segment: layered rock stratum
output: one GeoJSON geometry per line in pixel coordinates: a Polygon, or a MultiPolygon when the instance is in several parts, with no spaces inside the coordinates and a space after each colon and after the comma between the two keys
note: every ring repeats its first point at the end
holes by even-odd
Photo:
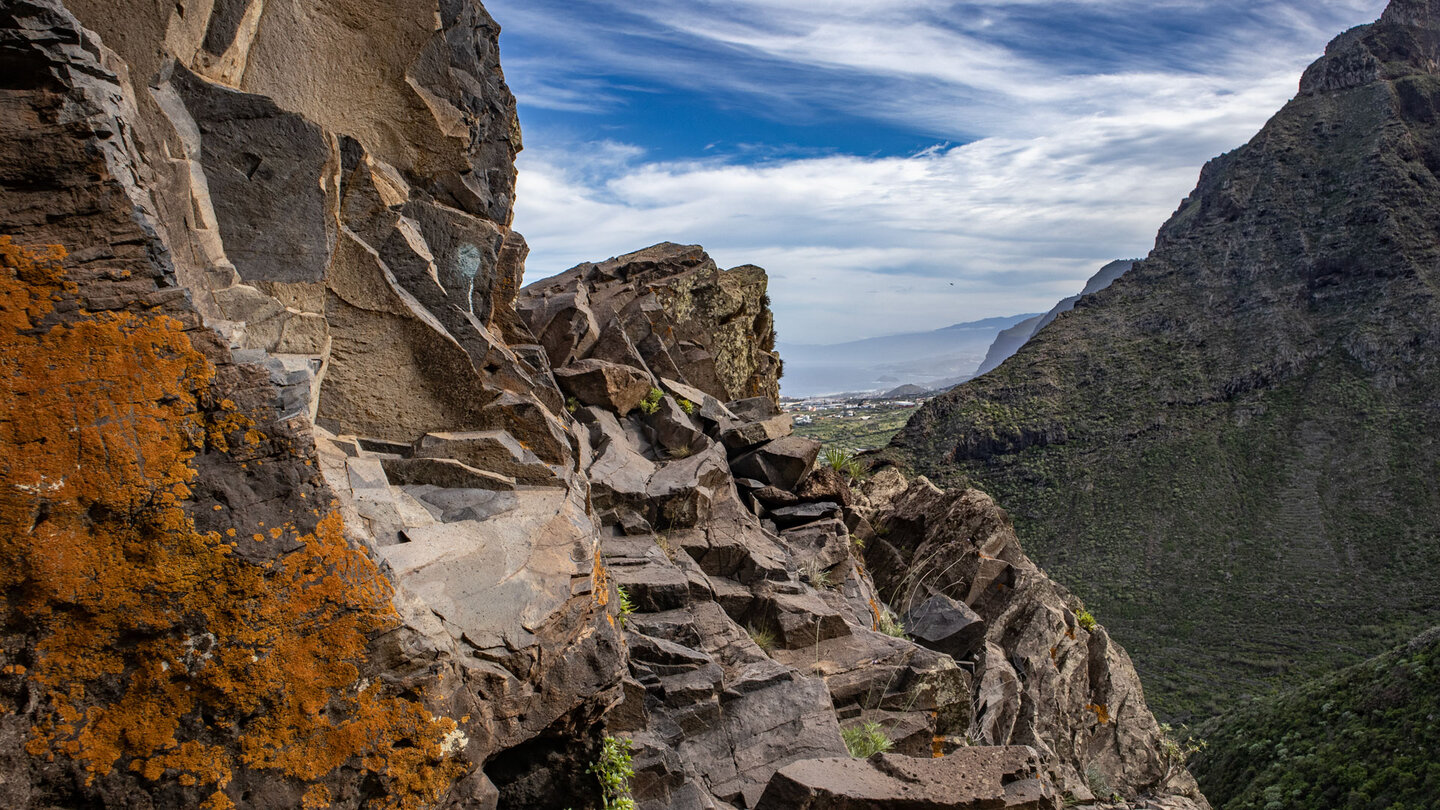
{"type": "Polygon", "coordinates": [[[520,134],[497,54],[498,26],[476,1],[241,0],[175,5],[89,0],[0,2],[0,398],[0,583],[0,805],[17,808],[583,808],[602,804],[592,766],[617,736],[634,746],[633,794],[639,808],[875,807],[1040,808],[1112,798],[1174,810],[1207,806],[1150,716],[1129,658],[1023,555],[1005,513],[983,496],[883,474],[863,488],[816,462],[819,445],[796,437],[776,402],[779,366],[762,269],[719,269],[699,247],[667,244],[579,268],[521,290],[526,243],[509,225],[520,134]],[[842,728],[884,734],[893,752],[866,760],[848,757],[842,728]]]}
{"type": "Polygon", "coordinates": [[[1305,73],[1297,94],[1250,143],[1207,164],[1196,188],[1160,232],[1153,252],[1105,290],[1079,300],[1000,368],[927,404],[895,440],[895,456],[939,481],[970,481],[1010,508],[1028,548],[1058,580],[1087,594],[1099,617],[1129,644],[1157,706],[1174,718],[1224,712],[1241,695],[1263,691],[1380,651],[1434,624],[1440,588],[1440,489],[1435,488],[1440,301],[1435,294],[1440,257],[1440,5],[1430,0],[1394,0],[1379,21],[1340,35],[1305,73]]]}

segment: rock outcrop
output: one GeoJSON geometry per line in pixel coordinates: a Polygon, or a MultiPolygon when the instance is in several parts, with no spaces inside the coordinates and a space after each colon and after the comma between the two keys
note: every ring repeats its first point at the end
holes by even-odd
{"type": "Polygon", "coordinates": [[[686,384],[724,401],[764,396],[776,401],[781,364],[774,352],[775,336],[764,271],[751,265],[722,271],[700,247],[666,243],[602,262],[584,264],[523,289],[516,309],[545,348],[553,368],[563,369],[578,361],[593,359],[649,370],[654,374],[686,384]]]}
{"type": "Polygon", "coordinates": [[[1262,692],[1382,651],[1434,624],[1440,599],[1440,491],[1433,487],[1440,321],[1436,284],[1440,258],[1440,69],[1440,5],[1422,0],[1396,0],[1379,22],[1344,33],[1304,75],[1297,94],[1248,145],[1208,163],[1196,188],[1160,232],[1153,252],[1105,290],[1084,298],[999,368],[926,404],[894,442],[894,456],[937,481],[973,483],[1012,512],[1028,550],[1056,579],[1081,591],[1134,655],[1155,706],[1171,718],[1203,717],[1227,710],[1243,694],[1262,692]],[[1344,623],[1316,622],[1316,615],[1344,615],[1344,623]]]}
{"type": "Polygon", "coordinates": [[[1164,735],[1147,706],[1139,678],[1129,658],[1070,592],[1047,578],[1022,551],[1008,515],[979,490],[941,491],[923,477],[907,483],[892,467],[881,472],[869,487],[876,501],[875,538],[866,545],[866,561],[882,597],[909,621],[921,642],[973,663],[975,702],[971,731],[974,741],[989,745],[1026,745],[1037,751],[1050,780],[1072,796],[1089,797],[1100,785],[1124,795],[1170,795],[1187,797],[1203,806],[1204,800],[1180,761],[1167,753],[1164,735]]]}
{"type": "Polygon", "coordinates": [[[975,625],[1013,627],[1025,643],[1048,641],[1066,617],[1064,596],[1011,552],[1009,575],[985,565],[924,577],[932,601],[904,607],[933,649],[905,637],[868,570],[883,558],[890,576],[908,564],[900,537],[859,553],[873,516],[923,522],[935,502],[882,487],[858,494],[836,470],[816,469],[817,444],[796,437],[776,402],[779,365],[762,269],[719,270],[699,248],[665,245],[573,270],[520,292],[526,243],[508,227],[519,130],[497,58],[498,27],[475,1],[238,0],[191,7],[91,0],[14,0],[0,5],[0,379],[0,579],[8,594],[0,616],[0,803],[8,807],[595,808],[598,788],[587,768],[612,734],[633,740],[637,805],[645,809],[770,807],[803,790],[814,808],[861,800],[880,807],[1058,806],[1062,790],[1087,798],[1073,771],[1091,763],[1129,798],[1188,785],[1151,778],[1153,722],[1109,641],[1089,641],[1091,678],[1047,676],[1041,713],[1011,637],[977,636],[975,625]],[[1003,619],[983,584],[975,601],[959,577],[1013,584],[1039,619],[1003,619]],[[842,731],[887,740],[893,753],[871,761],[849,759],[842,731]],[[1078,700],[1099,697],[1133,730],[1092,729],[1078,700]]]}

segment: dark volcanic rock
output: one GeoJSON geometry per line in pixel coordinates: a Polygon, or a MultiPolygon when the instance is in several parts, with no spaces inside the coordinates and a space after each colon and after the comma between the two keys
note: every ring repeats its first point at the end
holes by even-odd
{"type": "Polygon", "coordinates": [[[793,491],[811,470],[819,453],[820,444],[814,440],[790,436],[769,442],[739,457],[732,465],[737,475],[758,480],[783,490],[793,491]]]}
{"type": "Polygon", "coordinates": [[[868,760],[848,759],[823,759],[798,762],[784,768],[773,779],[757,807],[761,810],[846,810],[862,807],[890,810],[980,810],[984,808],[1012,808],[1016,810],[1058,810],[1061,804],[1058,794],[1037,779],[1038,758],[1033,750],[1023,747],[965,748],[941,759],[918,759],[882,753],[868,760]]]}
{"type": "Polygon", "coordinates": [[[554,374],[563,392],[577,398],[582,404],[599,406],[623,415],[636,408],[646,397],[652,387],[650,377],[641,370],[596,359],[585,359],[555,370],[554,374]]]}
{"type": "Polygon", "coordinates": [[[556,366],[586,356],[599,343],[605,359],[619,363],[643,363],[655,376],[676,380],[723,401],[759,396],[778,401],[779,360],[774,354],[773,320],[766,304],[766,277],[762,269],[747,265],[722,272],[700,247],[666,243],[600,263],[581,265],[555,277],[529,285],[522,291],[517,307],[533,331],[542,336],[556,366]],[[603,342],[598,326],[592,327],[590,316],[616,338],[603,342]]]}
{"type": "Polygon", "coordinates": [[[912,609],[904,615],[904,622],[907,633],[926,646],[960,660],[969,656],[984,638],[985,632],[984,620],[966,605],[943,594],[935,594],[912,609]]]}

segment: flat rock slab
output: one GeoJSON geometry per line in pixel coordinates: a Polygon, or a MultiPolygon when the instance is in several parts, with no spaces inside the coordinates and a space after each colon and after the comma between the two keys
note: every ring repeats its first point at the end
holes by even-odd
{"type": "Polygon", "coordinates": [[[593,527],[584,510],[566,491],[556,489],[538,489],[513,493],[518,502],[512,509],[485,520],[469,520],[407,529],[410,542],[380,549],[402,586],[421,597],[430,608],[462,632],[470,642],[481,649],[505,646],[524,648],[572,595],[572,578],[587,575],[593,564],[593,527]]]}
{"type": "Polygon", "coordinates": [[[443,432],[426,434],[416,444],[414,455],[420,458],[446,458],[455,460],[474,468],[512,478],[519,484],[542,486],[565,486],[552,468],[544,463],[532,452],[504,431],[473,431],[469,432],[443,432]]]}
{"type": "Polygon", "coordinates": [[[850,758],[830,758],[799,761],[784,767],[772,778],[758,804],[757,810],[1036,810],[1053,810],[1061,806],[1057,792],[1035,778],[1039,763],[1037,753],[1027,746],[963,748],[948,756],[936,759],[880,754],[866,760],[850,758]]]}
{"type": "Polygon", "coordinates": [[[429,485],[441,488],[458,489],[485,489],[497,491],[514,490],[516,481],[510,477],[474,468],[456,460],[443,458],[411,458],[407,459],[383,459],[384,470],[390,482],[396,485],[429,485]]]}

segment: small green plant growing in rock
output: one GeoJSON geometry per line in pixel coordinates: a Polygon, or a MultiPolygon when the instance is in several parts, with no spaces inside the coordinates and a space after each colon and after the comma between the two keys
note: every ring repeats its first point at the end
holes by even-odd
{"type": "Polygon", "coordinates": [[[1166,770],[1166,779],[1178,774],[1192,756],[1208,747],[1205,740],[1189,735],[1182,741],[1170,723],[1160,723],[1160,756],[1166,770]]]}
{"type": "Polygon", "coordinates": [[[763,651],[767,653],[776,648],[778,641],[777,637],[774,631],[767,627],[758,627],[752,624],[747,627],[747,632],[753,642],[763,651]]]}
{"type": "Polygon", "coordinates": [[[831,590],[834,586],[830,571],[823,567],[818,560],[812,559],[803,564],[802,574],[812,587],[818,590],[831,590]]]}
{"type": "Polygon", "coordinates": [[[581,404],[577,397],[573,396],[569,396],[566,400],[565,405],[567,412],[573,415],[580,409],[581,404]]]}
{"type": "Polygon", "coordinates": [[[865,547],[865,542],[863,538],[852,534],[850,537],[850,545],[853,551],[858,552],[863,552],[865,547]]]}
{"type": "Polygon", "coordinates": [[[632,741],[607,735],[603,740],[599,758],[588,767],[588,772],[595,774],[600,785],[604,810],[635,810],[635,802],[630,792],[630,782],[634,775],[632,741]]]}
{"type": "Polygon", "coordinates": [[[658,412],[660,404],[664,397],[664,393],[659,388],[651,388],[644,400],[640,403],[639,408],[644,415],[653,415],[658,412]]]}
{"type": "Polygon", "coordinates": [[[822,456],[822,463],[844,476],[854,481],[860,481],[863,477],[865,472],[864,467],[857,458],[850,451],[836,447],[831,447],[824,450],[822,456]]]}
{"type": "Polygon", "coordinates": [[[629,617],[633,615],[636,611],[636,607],[627,589],[622,586],[617,586],[619,611],[618,615],[619,627],[624,628],[629,617]]]}
{"type": "Polygon", "coordinates": [[[875,754],[889,751],[893,746],[893,742],[885,732],[878,721],[867,721],[860,725],[848,728],[842,729],[842,738],[851,756],[858,758],[867,758],[875,754]]]}
{"type": "Polygon", "coordinates": [[[1076,613],[1076,618],[1079,625],[1088,632],[1093,632],[1097,626],[1098,622],[1090,611],[1083,608],[1076,613]]]}
{"type": "Polygon", "coordinates": [[[680,408],[688,415],[693,415],[697,409],[697,405],[693,402],[684,398],[679,398],[677,401],[680,408]]]}
{"type": "Polygon", "coordinates": [[[882,633],[898,638],[906,638],[906,631],[903,622],[887,610],[881,612],[877,621],[877,630],[882,633]]]}
{"type": "Polygon", "coordinates": [[[1087,786],[1096,799],[1104,800],[1110,798],[1112,794],[1112,789],[1105,773],[1098,765],[1091,764],[1086,770],[1086,778],[1087,786]]]}

